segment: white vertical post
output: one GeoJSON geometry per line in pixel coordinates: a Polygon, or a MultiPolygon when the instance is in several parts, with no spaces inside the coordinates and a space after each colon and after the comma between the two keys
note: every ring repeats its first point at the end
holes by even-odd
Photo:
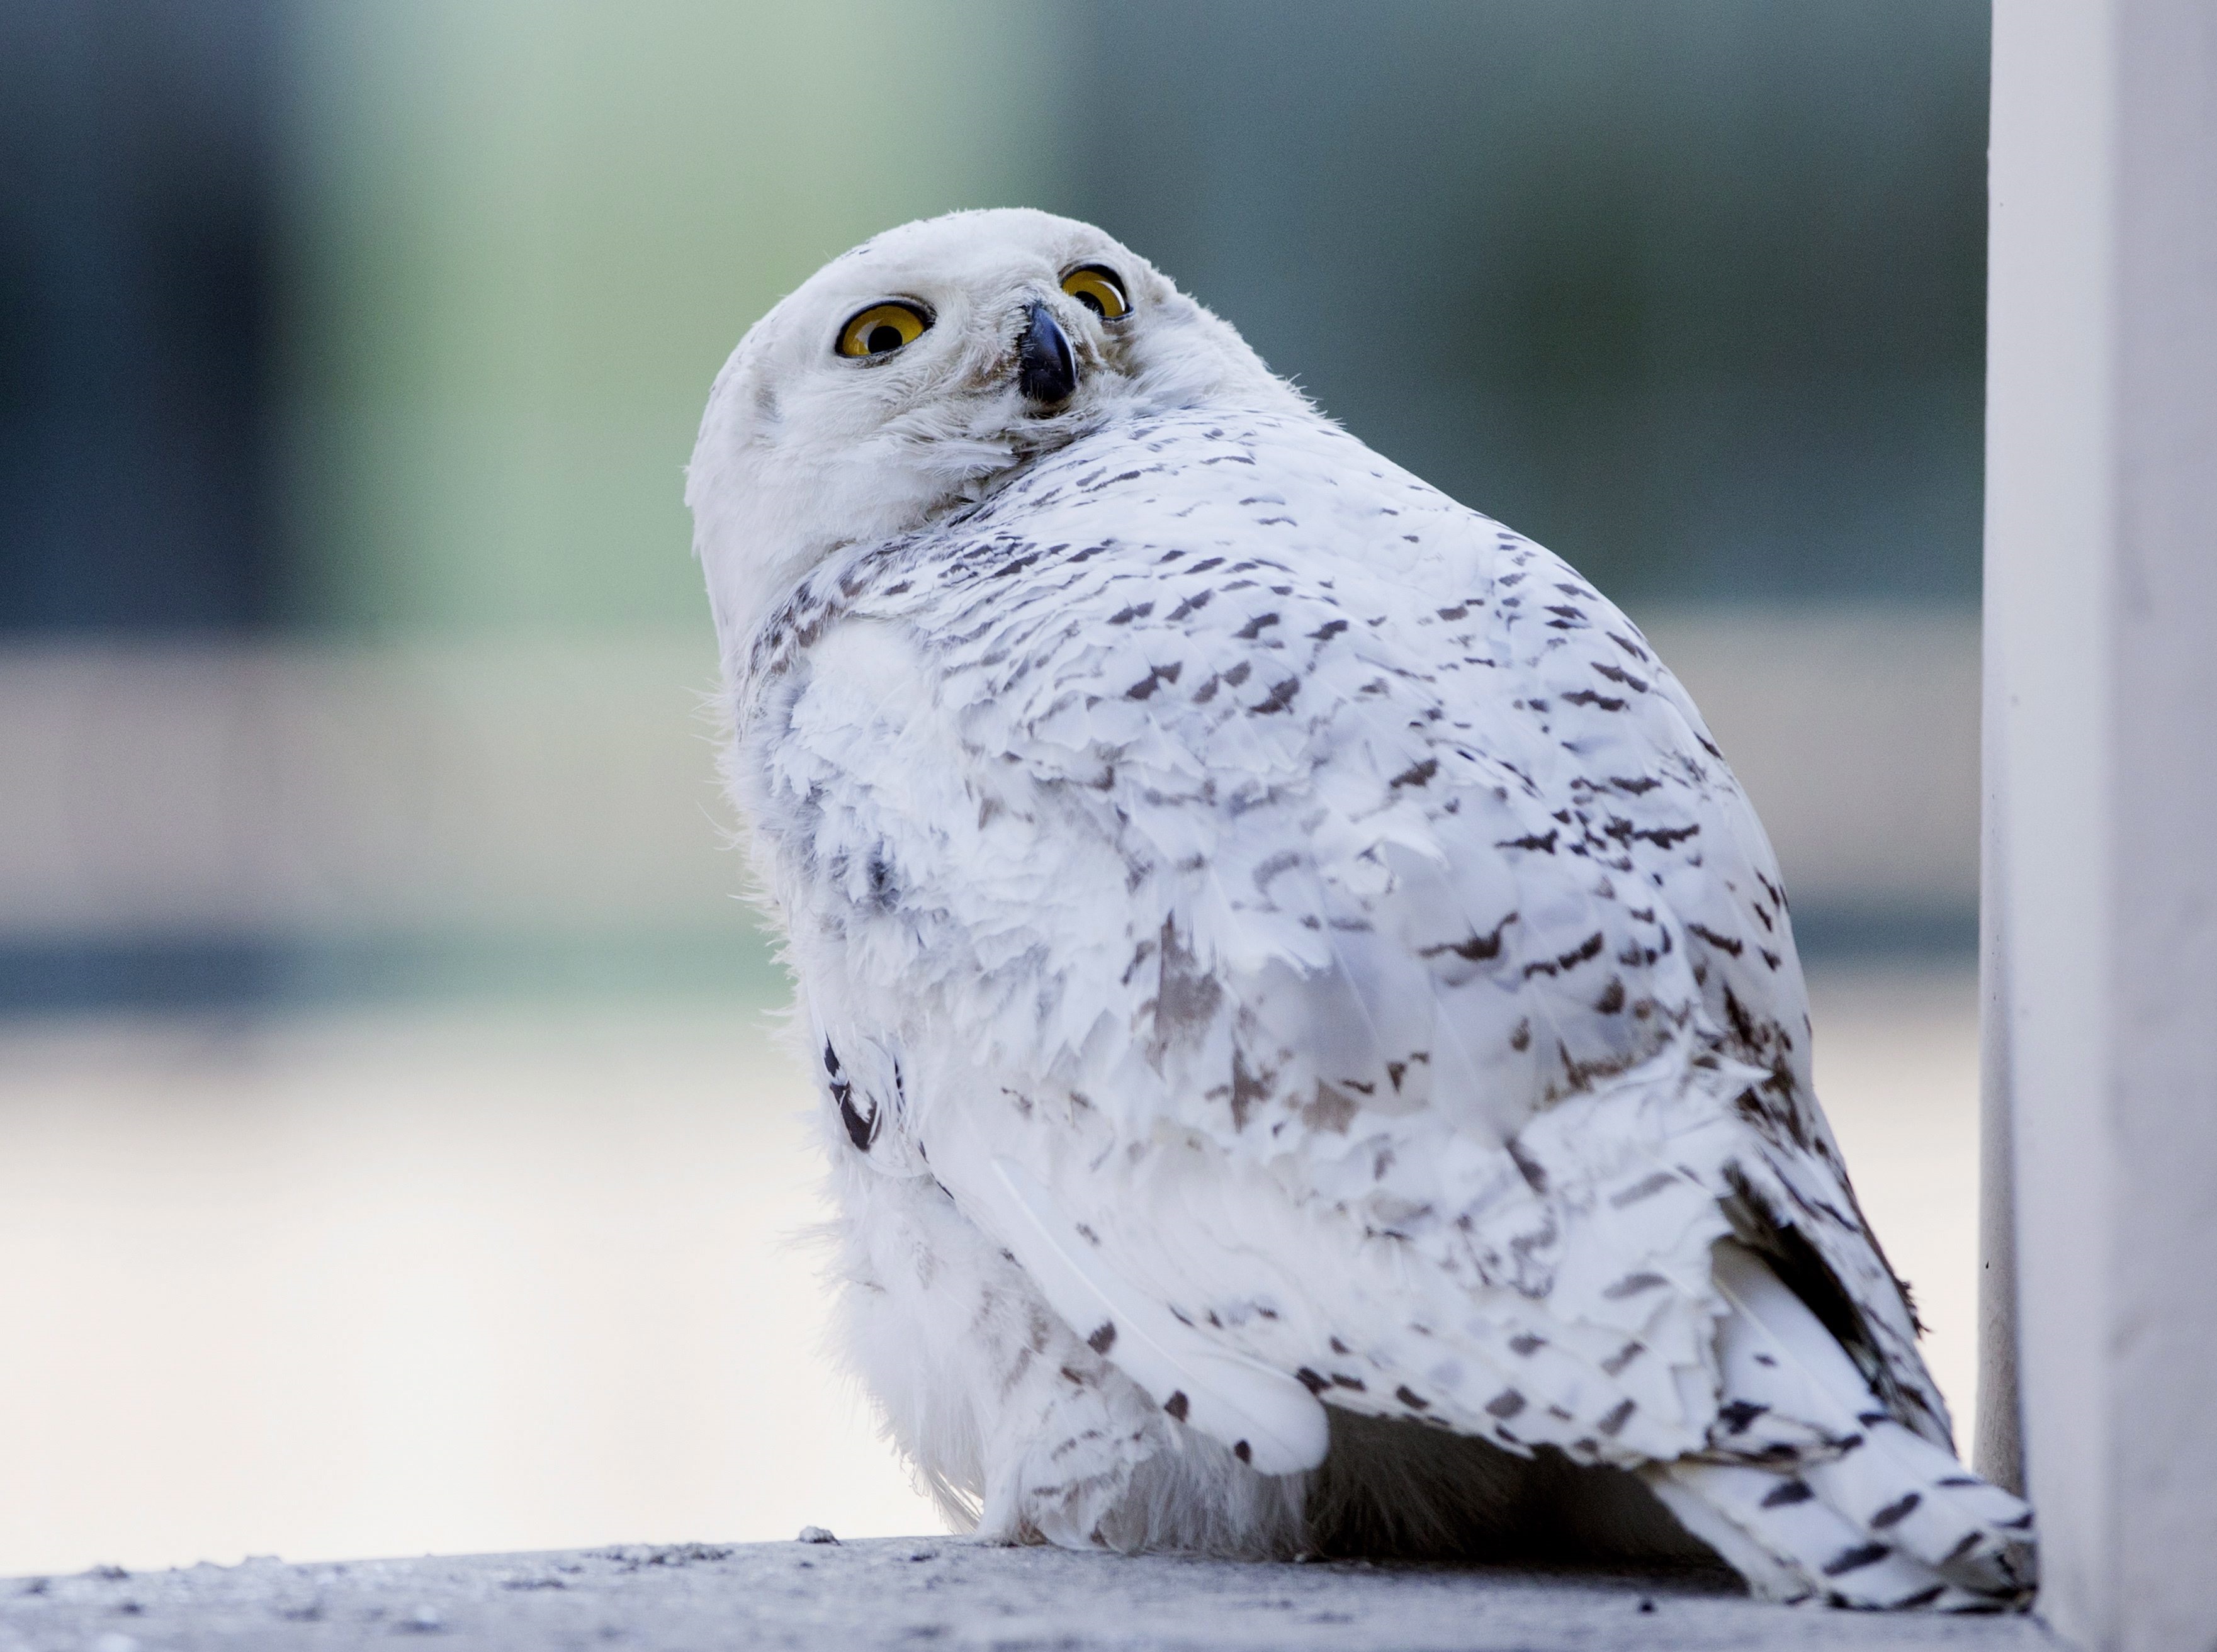
{"type": "Polygon", "coordinates": [[[2203,1652],[2217,1644],[2217,0],[1998,0],[1994,9],[1986,562],[1990,894],[1999,906],[1989,934],[1992,1123],[2014,1159],[2015,1301],[2024,1469],[2043,1532],[2043,1608],[2065,1635],[2101,1652],[2203,1652]]]}

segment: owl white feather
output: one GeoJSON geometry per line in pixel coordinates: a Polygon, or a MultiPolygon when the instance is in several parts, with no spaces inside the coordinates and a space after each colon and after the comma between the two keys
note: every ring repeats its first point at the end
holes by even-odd
{"type": "Polygon", "coordinates": [[[900,1447],[953,1519],[993,1539],[1131,1550],[1722,1556],[1760,1593],[1862,1605],[1992,1608],[2029,1597],[2035,1550],[2029,1510],[1959,1466],[1906,1298],[1861,1214],[1810,1082],[1810,1025],[1783,893],[1763,830],[1689,699],[1631,622],[1557,557],[1399,469],[1321,416],[1219,319],[1101,231],[1037,212],[998,210],[910,224],[833,261],[749,331],[713,389],[688,482],[735,723],[727,773],[787,944],[832,1164],[844,1345],[900,1447]]]}

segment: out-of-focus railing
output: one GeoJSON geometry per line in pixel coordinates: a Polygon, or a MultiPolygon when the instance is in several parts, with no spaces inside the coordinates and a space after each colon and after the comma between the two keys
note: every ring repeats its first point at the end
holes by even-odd
{"type": "MultiPolygon", "coordinates": [[[[298,646],[23,648],[0,656],[0,948],[92,942],[113,953],[142,945],[384,946],[429,939],[659,934],[756,947],[738,903],[745,878],[714,779],[714,664],[689,634],[577,644],[459,643],[336,650],[298,646]]],[[[1977,637],[1972,617],[1914,610],[1670,611],[1647,616],[1650,636],[1694,692],[1773,833],[1806,945],[1930,948],[1969,940],[1977,890],[1977,637]]]]}

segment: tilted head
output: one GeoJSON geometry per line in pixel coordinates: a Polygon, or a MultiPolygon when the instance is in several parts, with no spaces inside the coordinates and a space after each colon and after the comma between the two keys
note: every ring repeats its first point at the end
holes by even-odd
{"type": "Polygon", "coordinates": [[[1182,293],[1150,264],[1095,227],[1034,210],[961,212],[891,230],[827,264],[750,328],[714,383],[689,472],[686,496],[727,663],[777,601],[819,561],[847,545],[880,541],[981,496],[1035,455],[1063,446],[1118,416],[1213,404],[1263,410],[1302,405],[1229,326],[1182,293]]]}

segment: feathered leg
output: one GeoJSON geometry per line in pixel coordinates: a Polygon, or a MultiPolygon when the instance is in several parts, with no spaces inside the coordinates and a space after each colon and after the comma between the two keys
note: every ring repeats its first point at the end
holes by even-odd
{"type": "Polygon", "coordinates": [[[990,1541],[1137,1550],[1172,1549],[1258,1556],[1298,1550],[1305,1476],[1259,1476],[1217,1443],[1181,1426],[1055,1314],[1016,1262],[984,1236],[930,1177],[887,1177],[858,1163],[844,1139],[827,1137],[841,1217],[835,1224],[841,1349],[879,1406],[888,1433],[952,1522],[990,1541]]]}

